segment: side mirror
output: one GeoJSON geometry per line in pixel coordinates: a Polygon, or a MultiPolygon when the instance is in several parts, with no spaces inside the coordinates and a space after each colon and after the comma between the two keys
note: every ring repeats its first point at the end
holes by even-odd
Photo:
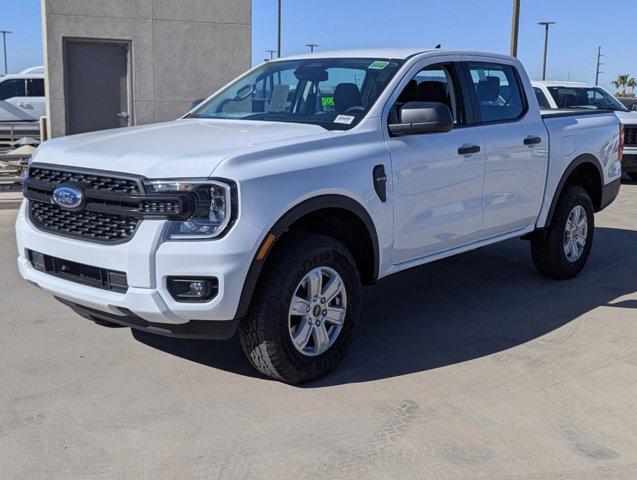
{"type": "Polygon", "coordinates": [[[447,106],[441,103],[435,102],[408,102],[398,111],[398,123],[388,125],[390,132],[393,136],[399,136],[430,133],[438,133],[447,132],[453,129],[454,122],[451,112],[447,106]]]}
{"type": "Polygon", "coordinates": [[[201,104],[204,100],[206,100],[205,98],[202,98],[198,99],[191,103],[190,110],[194,109],[195,108],[201,104]]]}

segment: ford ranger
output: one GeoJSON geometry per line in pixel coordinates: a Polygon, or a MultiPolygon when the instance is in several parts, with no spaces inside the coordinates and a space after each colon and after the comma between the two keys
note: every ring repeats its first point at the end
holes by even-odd
{"type": "Polygon", "coordinates": [[[515,237],[529,239],[532,259],[540,273],[555,280],[573,277],[584,268],[592,248],[595,213],[607,207],[618,194],[621,171],[622,128],[615,115],[604,111],[558,110],[541,114],[530,82],[519,60],[504,55],[438,50],[377,50],[308,54],[264,63],[233,81],[176,121],[58,138],[42,144],[32,158],[24,183],[24,199],[16,223],[19,271],[26,280],[46,290],[81,315],[102,325],[121,325],[172,337],[226,339],[238,332],[245,355],[259,372],[287,383],[299,383],[323,376],[341,361],[353,339],[361,314],[362,286],[413,267],[515,237]]]}

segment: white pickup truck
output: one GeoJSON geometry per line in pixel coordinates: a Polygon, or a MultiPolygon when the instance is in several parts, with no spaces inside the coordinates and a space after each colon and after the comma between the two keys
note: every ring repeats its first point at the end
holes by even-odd
{"type": "Polygon", "coordinates": [[[624,152],[622,158],[623,169],[631,179],[637,181],[637,111],[630,110],[609,92],[601,87],[584,83],[574,82],[548,81],[533,81],[532,85],[540,108],[555,109],[565,108],[572,109],[598,110],[600,109],[614,111],[624,127],[624,152]]]}
{"type": "Polygon", "coordinates": [[[34,67],[17,74],[12,74],[0,77],[0,123],[5,122],[35,122],[45,115],[45,96],[44,67],[34,67]]]}
{"type": "Polygon", "coordinates": [[[47,291],[85,317],[105,325],[117,324],[173,337],[227,339],[238,330],[245,355],[261,373],[293,384],[321,377],[336,366],[349,348],[361,314],[361,286],[409,268],[514,237],[530,239],[533,262],[542,274],[559,280],[575,276],[585,266],[592,246],[595,213],[614,201],[620,186],[622,133],[619,120],[610,112],[561,111],[541,115],[530,81],[519,61],[508,56],[458,51],[376,50],[303,55],[264,63],[235,80],[177,121],[74,136],[44,142],[32,158],[16,226],[21,276],[47,291]]]}

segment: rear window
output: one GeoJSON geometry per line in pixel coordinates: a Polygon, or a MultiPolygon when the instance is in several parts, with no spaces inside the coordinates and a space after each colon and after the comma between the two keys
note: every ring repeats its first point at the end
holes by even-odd
{"type": "Polygon", "coordinates": [[[471,62],[468,66],[476,93],[481,120],[483,122],[506,121],[518,119],[523,113],[525,106],[516,75],[513,67],[509,65],[471,62]]]}
{"type": "Polygon", "coordinates": [[[619,101],[606,91],[598,87],[558,87],[547,87],[550,93],[559,108],[602,109],[621,111],[628,110],[619,101]]]}
{"type": "Polygon", "coordinates": [[[26,96],[26,87],[24,79],[8,79],[0,83],[0,100],[5,100],[10,99],[16,97],[22,97],[26,96]]]}
{"type": "Polygon", "coordinates": [[[44,79],[39,79],[27,79],[27,96],[32,97],[41,97],[45,96],[44,79]]]}

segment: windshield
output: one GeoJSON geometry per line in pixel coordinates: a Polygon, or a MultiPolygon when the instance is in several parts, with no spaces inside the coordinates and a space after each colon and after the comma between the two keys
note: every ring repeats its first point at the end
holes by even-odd
{"type": "Polygon", "coordinates": [[[265,64],[246,76],[237,80],[192,112],[188,117],[195,118],[240,119],[247,120],[305,123],[319,125],[330,130],[345,130],[351,128],[363,118],[400,67],[404,61],[385,59],[333,58],[278,61],[265,64]]]}
{"type": "Polygon", "coordinates": [[[620,111],[627,111],[627,109],[613,96],[604,90],[598,87],[547,87],[550,93],[559,108],[574,108],[597,109],[602,109],[620,111]]]}

